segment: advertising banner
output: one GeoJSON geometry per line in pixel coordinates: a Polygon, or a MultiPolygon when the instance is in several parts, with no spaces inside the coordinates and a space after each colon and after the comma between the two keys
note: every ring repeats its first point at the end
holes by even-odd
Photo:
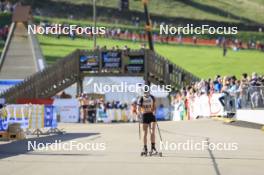
{"type": "Polygon", "coordinates": [[[53,105],[45,105],[44,112],[45,110],[44,117],[44,126],[45,128],[49,127],[53,128],[57,128],[57,116],[55,108],[53,105]]]}
{"type": "Polygon", "coordinates": [[[0,126],[0,131],[4,131],[8,129],[8,125],[12,124],[13,123],[20,123],[22,128],[24,129],[29,127],[29,120],[30,106],[28,105],[9,105],[4,108],[1,109],[0,126]]]}
{"type": "Polygon", "coordinates": [[[97,55],[82,55],[84,56],[80,56],[80,70],[83,71],[95,71],[99,70],[99,60],[97,55]]]}
{"type": "Polygon", "coordinates": [[[129,73],[143,73],[144,71],[144,55],[129,55],[129,61],[127,66],[126,64],[126,71],[129,73]]]}
{"type": "Polygon", "coordinates": [[[121,68],[121,52],[115,51],[108,51],[106,52],[102,52],[102,66],[103,68],[107,68],[114,69],[121,68]]]}
{"type": "Polygon", "coordinates": [[[197,97],[193,98],[195,99],[188,100],[188,111],[189,117],[190,119],[194,119],[198,116],[208,117],[211,116],[220,116],[224,115],[224,109],[219,100],[219,99],[221,96],[221,94],[213,94],[212,96],[204,95],[197,97]]]}
{"type": "Polygon", "coordinates": [[[44,128],[44,105],[32,105],[30,109],[31,112],[29,114],[29,128],[35,128],[37,129],[44,128]]]}
{"type": "Polygon", "coordinates": [[[12,105],[7,105],[6,107],[1,109],[0,126],[0,131],[5,131],[8,129],[8,125],[12,124],[13,123],[20,123],[22,129],[37,129],[50,127],[52,128],[56,128],[57,126],[57,122],[56,111],[54,110],[54,106],[50,105],[20,105],[14,105],[10,104],[12,105]]]}
{"type": "Polygon", "coordinates": [[[71,123],[77,123],[79,120],[79,103],[78,99],[55,99],[53,105],[56,107],[56,111],[57,113],[60,117],[60,122],[71,123]]]}
{"type": "Polygon", "coordinates": [[[213,94],[210,98],[209,96],[209,101],[210,105],[209,103],[210,109],[210,116],[220,116],[224,115],[224,108],[220,102],[219,99],[222,95],[220,94],[213,94]]]}

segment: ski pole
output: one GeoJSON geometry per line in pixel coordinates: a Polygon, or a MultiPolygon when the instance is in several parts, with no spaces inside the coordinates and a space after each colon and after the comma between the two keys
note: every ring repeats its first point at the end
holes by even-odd
{"type": "Polygon", "coordinates": [[[140,129],[141,125],[140,127],[140,121],[138,121],[139,126],[138,124],[139,128],[139,140],[141,140],[141,127],[140,129]]]}
{"type": "Polygon", "coordinates": [[[157,121],[156,123],[159,134],[161,142],[163,142],[162,139],[162,138],[161,134],[160,129],[157,121]]]}
{"type": "Polygon", "coordinates": [[[138,122],[139,126],[138,124],[139,128],[138,127],[139,130],[139,140],[141,140],[141,128],[140,124],[141,120],[139,116],[138,118],[138,122]]]}

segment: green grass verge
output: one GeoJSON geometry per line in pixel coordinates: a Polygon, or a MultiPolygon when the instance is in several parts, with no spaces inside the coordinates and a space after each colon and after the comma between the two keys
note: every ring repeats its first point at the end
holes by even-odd
{"type": "MultiPolygon", "coordinates": [[[[244,50],[236,52],[229,50],[227,56],[225,57],[222,56],[222,49],[215,47],[198,46],[186,45],[181,45],[155,44],[155,50],[160,54],[165,57],[169,59],[176,64],[184,68],[198,76],[202,78],[214,77],[216,74],[227,75],[234,75],[239,76],[245,72],[249,73],[253,72],[264,73],[264,53],[258,51],[244,50]]],[[[43,52],[48,64],[52,64],[58,59],[62,58],[76,49],[92,49],[93,44],[92,40],[84,39],[78,39],[72,40],[66,37],[58,39],[53,37],[45,36],[38,36],[43,52]]],[[[133,49],[137,49],[140,47],[140,43],[136,42],[125,41],[105,39],[103,38],[98,38],[98,45],[102,46],[105,45],[109,48],[118,45],[121,47],[125,45],[133,49]]]]}

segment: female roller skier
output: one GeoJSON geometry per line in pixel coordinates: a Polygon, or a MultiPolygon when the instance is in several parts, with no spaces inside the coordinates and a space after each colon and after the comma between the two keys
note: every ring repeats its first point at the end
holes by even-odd
{"type": "Polygon", "coordinates": [[[158,154],[158,153],[155,146],[155,132],[156,122],[156,118],[154,114],[156,109],[155,100],[154,96],[150,95],[150,94],[149,90],[145,90],[144,93],[144,95],[139,98],[138,101],[138,110],[137,108],[138,114],[142,117],[143,129],[144,136],[143,137],[143,143],[144,145],[143,150],[141,153],[141,155],[147,155],[148,151],[147,146],[147,138],[148,130],[149,128],[151,132],[150,133],[151,148],[150,155],[153,155],[158,154]]]}

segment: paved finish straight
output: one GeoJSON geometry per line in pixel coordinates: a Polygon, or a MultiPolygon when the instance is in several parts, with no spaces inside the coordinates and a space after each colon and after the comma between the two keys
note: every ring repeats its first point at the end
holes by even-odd
{"type": "Polygon", "coordinates": [[[25,149],[26,145],[26,141],[0,144],[0,166],[1,174],[10,175],[27,175],[31,174],[46,175],[50,174],[63,175],[73,175],[94,174],[99,175],[112,174],[141,175],[174,174],[222,175],[246,175],[250,174],[259,175],[263,175],[264,151],[264,133],[259,130],[234,126],[226,125],[219,121],[215,121],[208,119],[201,119],[194,121],[172,122],[160,122],[159,124],[164,142],[169,144],[174,143],[184,143],[190,141],[197,143],[206,140],[211,143],[237,143],[238,149],[234,151],[229,151],[211,150],[206,149],[201,151],[173,150],[163,150],[163,157],[141,157],[142,144],[138,137],[138,123],[116,124],[60,124],[60,128],[64,128],[67,134],[59,136],[48,136],[37,139],[38,142],[48,142],[58,139],[65,143],[73,141],[80,143],[105,143],[107,148],[103,151],[79,151],[75,149],[71,151],[54,151],[50,149],[46,151],[28,151],[25,149]]]}

